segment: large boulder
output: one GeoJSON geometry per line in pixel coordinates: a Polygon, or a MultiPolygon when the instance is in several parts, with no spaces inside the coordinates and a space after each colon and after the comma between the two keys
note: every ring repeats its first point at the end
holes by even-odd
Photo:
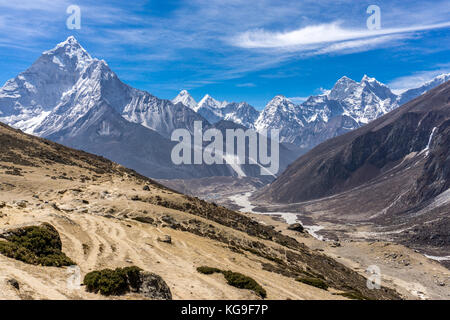
{"type": "Polygon", "coordinates": [[[148,298],[156,300],[172,300],[172,295],[170,289],[166,283],[159,275],[150,272],[140,271],[140,285],[138,290],[138,294],[139,293],[148,298]]]}
{"type": "Polygon", "coordinates": [[[304,226],[303,228],[302,224],[298,223],[293,223],[295,224],[292,224],[288,226],[288,230],[290,230],[300,232],[304,232],[304,226]]]}

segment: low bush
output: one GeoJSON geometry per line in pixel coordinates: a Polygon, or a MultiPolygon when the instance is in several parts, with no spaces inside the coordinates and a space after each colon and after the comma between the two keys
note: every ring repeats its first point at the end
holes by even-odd
{"type": "Polygon", "coordinates": [[[337,295],[340,295],[345,297],[349,299],[358,300],[369,300],[368,298],[362,295],[358,292],[352,291],[349,292],[337,293],[337,295]]]}
{"type": "Polygon", "coordinates": [[[62,245],[59,234],[55,228],[49,224],[43,224],[40,226],[33,226],[20,228],[9,231],[4,237],[6,241],[0,241],[0,253],[8,257],[25,262],[30,264],[48,266],[54,266],[58,267],[72,265],[76,264],[62,252],[62,245]]]}
{"type": "Polygon", "coordinates": [[[316,287],[321,289],[326,290],[328,289],[328,285],[322,280],[317,278],[303,277],[305,278],[299,278],[295,280],[298,281],[308,285],[316,287]]]}
{"type": "Polygon", "coordinates": [[[208,275],[216,273],[222,273],[227,281],[227,284],[241,289],[246,289],[254,291],[257,295],[263,298],[267,296],[265,289],[261,286],[253,279],[240,273],[235,272],[231,271],[224,271],[217,268],[205,266],[197,267],[197,272],[208,275]]]}
{"type": "Polygon", "coordinates": [[[83,282],[86,286],[87,291],[95,293],[99,293],[106,296],[113,295],[122,295],[133,290],[138,290],[140,283],[140,272],[142,271],[139,267],[131,266],[133,267],[117,268],[115,270],[109,269],[105,269],[97,271],[93,271],[85,275],[83,282]]]}
{"type": "Polygon", "coordinates": [[[223,271],[224,276],[227,281],[228,284],[235,287],[243,289],[248,289],[253,291],[258,295],[264,299],[267,295],[265,289],[261,286],[253,279],[240,273],[229,271],[223,271]]]}
{"type": "Polygon", "coordinates": [[[222,270],[215,268],[206,266],[202,266],[197,268],[197,271],[200,273],[210,275],[208,274],[218,273],[222,273],[222,270]]]}

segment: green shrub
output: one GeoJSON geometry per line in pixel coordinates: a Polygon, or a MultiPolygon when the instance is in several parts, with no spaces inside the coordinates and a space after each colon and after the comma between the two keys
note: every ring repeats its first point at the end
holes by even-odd
{"type": "Polygon", "coordinates": [[[337,293],[337,295],[340,295],[345,297],[349,299],[358,300],[369,300],[368,298],[362,295],[358,292],[354,291],[349,292],[337,293]]]}
{"type": "Polygon", "coordinates": [[[212,267],[205,266],[197,267],[197,272],[208,275],[216,273],[222,273],[227,281],[227,284],[241,289],[246,289],[254,291],[257,295],[263,298],[267,296],[265,289],[261,286],[253,279],[240,273],[229,271],[224,271],[220,269],[212,267]]]}
{"type": "Polygon", "coordinates": [[[132,266],[128,267],[122,268],[122,274],[126,276],[128,283],[131,288],[135,290],[139,289],[140,285],[141,285],[140,280],[140,274],[142,270],[138,267],[134,266],[132,266]]]}
{"type": "Polygon", "coordinates": [[[122,295],[133,290],[137,290],[140,285],[140,272],[142,271],[139,267],[131,266],[133,267],[117,268],[115,270],[109,269],[105,269],[98,271],[93,271],[85,275],[83,282],[86,286],[87,291],[101,294],[106,296],[113,295],[122,295]]]}
{"type": "Polygon", "coordinates": [[[10,231],[5,237],[6,241],[0,241],[0,253],[8,257],[25,262],[30,264],[48,266],[54,266],[58,267],[72,265],[76,264],[61,251],[62,245],[59,234],[55,228],[49,224],[44,224],[41,226],[33,226],[20,228],[10,231]]]}
{"type": "Polygon", "coordinates": [[[223,271],[224,276],[227,281],[228,284],[235,287],[243,289],[248,289],[253,291],[258,295],[263,298],[264,298],[268,295],[267,294],[264,288],[263,288],[253,279],[240,273],[229,271],[223,271]]]}
{"type": "Polygon", "coordinates": [[[328,285],[322,280],[317,278],[306,277],[302,278],[299,278],[295,280],[306,284],[312,286],[325,290],[329,289],[328,288],[328,285]]]}
{"type": "Polygon", "coordinates": [[[222,270],[215,268],[206,266],[202,266],[197,268],[197,271],[200,273],[210,275],[208,274],[218,273],[222,273],[222,270]]]}

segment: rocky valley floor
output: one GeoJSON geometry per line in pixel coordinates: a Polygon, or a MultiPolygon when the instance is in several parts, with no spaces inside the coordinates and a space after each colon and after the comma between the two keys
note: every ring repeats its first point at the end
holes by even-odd
{"type": "Polygon", "coordinates": [[[254,214],[248,214],[258,221],[271,225],[284,234],[293,237],[310,248],[332,257],[345,265],[366,275],[368,267],[375,265],[379,267],[382,275],[382,284],[391,287],[408,299],[450,299],[450,271],[439,262],[429,258],[419,251],[391,241],[375,239],[370,240],[361,238],[343,238],[338,241],[326,238],[328,233],[322,231],[332,227],[324,224],[324,229],[318,232],[320,238],[325,237],[322,241],[311,235],[300,234],[287,229],[288,224],[277,216],[254,214]]]}
{"type": "MultiPolygon", "coordinates": [[[[380,267],[384,284],[394,288],[406,298],[411,299],[450,299],[450,272],[448,268],[448,251],[444,248],[405,241],[405,237],[398,236],[404,230],[405,225],[397,225],[389,226],[366,222],[345,220],[337,217],[332,218],[320,209],[320,203],[312,202],[300,205],[272,205],[250,200],[252,193],[258,190],[260,186],[249,182],[248,178],[226,178],[229,180],[220,182],[228,184],[218,192],[210,192],[206,184],[200,183],[196,180],[182,182],[196,190],[200,184],[199,192],[192,192],[198,196],[212,194],[217,203],[241,212],[261,223],[273,227],[281,233],[294,238],[314,250],[324,253],[351,268],[365,275],[368,267],[374,265],[380,267]],[[288,226],[296,222],[302,222],[306,232],[302,233],[288,230],[288,226]],[[317,214],[308,214],[305,209],[316,208],[317,214]]],[[[412,221],[406,228],[423,228],[418,221],[412,221]]],[[[179,188],[180,181],[172,181],[170,185],[175,188],[179,188]]],[[[445,198],[446,193],[437,200],[445,198]]]]}

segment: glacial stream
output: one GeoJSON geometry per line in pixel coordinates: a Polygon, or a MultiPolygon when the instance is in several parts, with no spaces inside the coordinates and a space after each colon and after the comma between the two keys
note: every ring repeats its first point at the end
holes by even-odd
{"type": "Polygon", "coordinates": [[[312,236],[317,239],[321,241],[327,241],[327,239],[316,233],[325,227],[317,225],[312,225],[308,226],[303,224],[297,217],[297,213],[289,212],[263,212],[255,211],[255,206],[250,203],[249,199],[252,193],[248,191],[247,193],[239,194],[231,196],[228,198],[241,208],[239,211],[242,212],[247,212],[256,214],[267,215],[277,215],[281,217],[287,224],[301,223],[306,231],[312,236]]]}

